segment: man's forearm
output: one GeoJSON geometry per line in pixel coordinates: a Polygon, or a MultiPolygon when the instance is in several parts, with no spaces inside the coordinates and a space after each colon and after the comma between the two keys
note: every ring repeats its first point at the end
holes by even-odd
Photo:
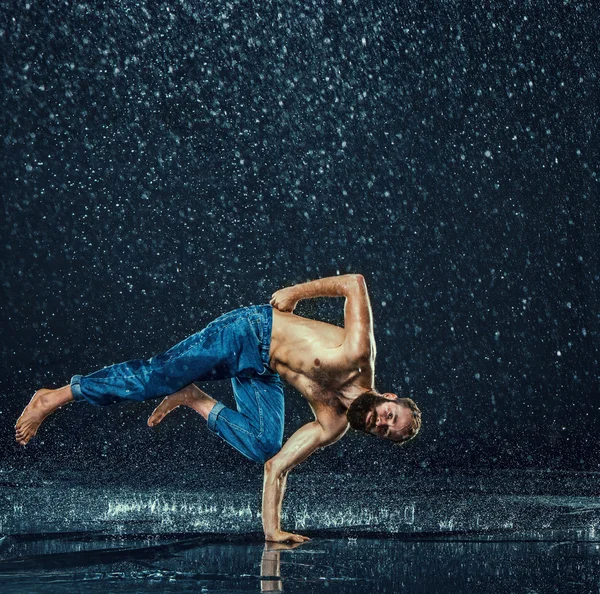
{"type": "Polygon", "coordinates": [[[359,275],[351,274],[323,278],[296,285],[293,288],[298,300],[319,297],[328,297],[347,296],[348,292],[355,288],[359,275]]]}
{"type": "Polygon", "coordinates": [[[271,472],[265,472],[263,490],[262,511],[263,529],[267,540],[276,536],[281,530],[281,513],[283,498],[285,492],[287,480],[287,473],[278,476],[271,472]]]}

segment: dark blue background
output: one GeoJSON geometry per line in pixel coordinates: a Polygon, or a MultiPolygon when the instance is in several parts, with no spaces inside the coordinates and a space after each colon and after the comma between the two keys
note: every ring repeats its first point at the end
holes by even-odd
{"type": "MultiPolygon", "coordinates": [[[[192,473],[199,464],[224,464],[253,472],[260,470],[211,435],[193,412],[176,412],[154,431],[144,426],[154,402],[98,410],[82,404],[58,412],[24,451],[12,444],[12,425],[35,388],[64,385],[71,376],[119,361],[158,354],[229,309],[267,301],[277,288],[323,276],[359,271],[366,277],[372,300],[378,349],[376,389],[412,395],[424,412],[419,438],[402,449],[354,433],[304,464],[313,470],[388,472],[388,468],[524,467],[593,470],[600,464],[598,366],[598,119],[599,9],[594,2],[300,2],[146,2],[68,3],[3,2],[0,26],[1,102],[0,188],[3,200],[0,459],[5,467],[48,469],[112,468],[128,477],[169,469],[192,473]]],[[[296,313],[343,324],[342,300],[302,302],[296,313]]],[[[312,417],[306,402],[289,388],[286,436],[312,417]]],[[[218,399],[232,396],[227,384],[201,386],[218,399]]]]}

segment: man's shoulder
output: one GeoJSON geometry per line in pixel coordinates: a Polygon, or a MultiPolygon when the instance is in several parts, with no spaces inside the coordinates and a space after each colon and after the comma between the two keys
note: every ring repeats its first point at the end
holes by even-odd
{"type": "Polygon", "coordinates": [[[345,433],[349,426],[346,414],[347,407],[337,397],[333,397],[328,401],[323,403],[316,411],[316,419],[322,428],[324,436],[326,440],[326,445],[334,442],[341,438],[345,433]]]}

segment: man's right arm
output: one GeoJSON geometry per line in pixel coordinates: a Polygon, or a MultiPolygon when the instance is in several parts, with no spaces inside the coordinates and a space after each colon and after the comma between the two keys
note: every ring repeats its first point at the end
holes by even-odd
{"type": "Polygon", "coordinates": [[[262,508],[262,519],[266,541],[284,542],[288,541],[303,542],[309,538],[296,534],[286,532],[281,529],[281,509],[289,471],[309,456],[316,450],[337,441],[344,433],[347,428],[347,422],[337,433],[326,432],[319,422],[316,420],[303,426],[292,435],[277,454],[265,463],[262,508]]]}

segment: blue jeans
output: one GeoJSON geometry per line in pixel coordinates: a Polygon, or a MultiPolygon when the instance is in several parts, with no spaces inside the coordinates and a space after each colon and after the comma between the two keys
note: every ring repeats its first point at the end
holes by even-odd
{"type": "Polygon", "coordinates": [[[96,405],[110,405],[126,400],[142,401],[171,394],[193,382],[231,379],[238,411],[225,407],[220,401],[213,407],[208,418],[208,428],[253,461],[264,463],[281,449],[284,425],[284,394],[280,376],[268,367],[272,324],[272,306],[267,304],[242,308],[226,313],[210,323],[207,327],[184,340],[164,353],[146,360],[134,360],[109,366],[85,376],[74,375],[70,383],[75,401],[87,401],[96,405]]]}

